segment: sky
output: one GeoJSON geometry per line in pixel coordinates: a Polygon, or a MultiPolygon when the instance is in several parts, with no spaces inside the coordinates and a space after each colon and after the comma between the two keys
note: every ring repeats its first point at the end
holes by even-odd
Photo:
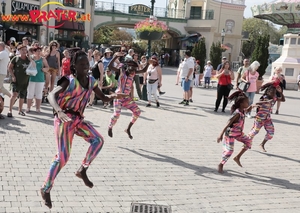
{"type": "MultiPolygon", "coordinates": [[[[273,0],[263,0],[265,1],[259,0],[246,0],[245,2],[246,6],[245,13],[244,11],[244,16],[245,18],[249,18],[252,17],[251,7],[257,4],[258,5],[266,2],[270,2],[273,0]]],[[[130,2],[133,4],[143,4],[149,6],[151,5],[151,0],[131,0],[130,2]]],[[[156,0],[155,5],[153,6],[157,7],[161,7],[165,8],[166,4],[166,1],[169,1],[167,0],[156,0]]],[[[115,3],[117,3],[130,4],[128,3],[129,1],[127,0],[115,0],[115,3]]],[[[102,1],[109,2],[113,2],[113,0],[104,0],[102,1]]],[[[99,0],[101,1],[103,0],[99,0]]]]}

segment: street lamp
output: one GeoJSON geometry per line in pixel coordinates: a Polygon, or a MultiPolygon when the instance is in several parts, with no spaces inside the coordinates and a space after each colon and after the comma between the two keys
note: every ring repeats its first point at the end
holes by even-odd
{"type": "Polygon", "coordinates": [[[224,29],[223,28],[221,33],[222,41],[222,45],[224,43],[224,39],[226,34],[224,29]]]}
{"type": "MultiPolygon", "coordinates": [[[[4,0],[2,0],[1,4],[2,8],[2,15],[5,15],[6,1],[4,0]]],[[[2,34],[3,32],[2,37],[3,42],[6,42],[4,37],[5,35],[5,21],[3,21],[3,27],[2,34]]]]}
{"type": "Polygon", "coordinates": [[[113,0],[113,4],[112,11],[114,14],[115,10],[115,0],[113,0]]]}
{"type": "MultiPolygon", "coordinates": [[[[155,0],[151,0],[151,8],[150,17],[150,21],[153,21],[154,8],[155,0]]],[[[151,56],[151,40],[148,40],[148,58],[152,57],[151,56]]]]}

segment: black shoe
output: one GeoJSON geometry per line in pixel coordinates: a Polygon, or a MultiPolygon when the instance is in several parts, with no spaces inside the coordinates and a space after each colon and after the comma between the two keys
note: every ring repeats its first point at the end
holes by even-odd
{"type": "Polygon", "coordinates": [[[215,109],[214,112],[217,112],[217,109],[215,109]]]}
{"type": "Polygon", "coordinates": [[[160,103],[158,102],[156,102],[156,106],[159,107],[160,107],[160,103]]]}
{"type": "Polygon", "coordinates": [[[45,192],[44,193],[44,188],[41,188],[40,191],[42,197],[44,201],[44,204],[50,209],[52,208],[52,204],[51,200],[50,191],[49,193],[45,192]]]}
{"type": "Polygon", "coordinates": [[[225,113],[225,110],[222,110],[223,113],[225,113]]]}
{"type": "Polygon", "coordinates": [[[92,182],[88,179],[86,172],[88,168],[86,168],[82,166],[81,166],[77,172],[76,171],[75,175],[83,180],[86,186],[89,186],[87,187],[92,188],[94,186],[92,182]]]}
{"type": "Polygon", "coordinates": [[[187,102],[183,100],[183,101],[178,104],[185,104],[187,102]]]}
{"type": "Polygon", "coordinates": [[[159,92],[159,95],[164,95],[166,93],[164,92],[159,92]]]}
{"type": "Polygon", "coordinates": [[[189,106],[189,102],[187,102],[183,105],[185,106],[189,106]]]}
{"type": "Polygon", "coordinates": [[[193,101],[194,100],[190,99],[189,102],[193,103],[193,101]]]}
{"type": "Polygon", "coordinates": [[[147,107],[151,107],[151,104],[148,103],[146,106],[147,107]]]}

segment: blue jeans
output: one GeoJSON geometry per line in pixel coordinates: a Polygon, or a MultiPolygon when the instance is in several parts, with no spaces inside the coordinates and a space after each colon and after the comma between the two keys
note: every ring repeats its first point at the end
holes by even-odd
{"type": "Polygon", "coordinates": [[[253,103],[254,98],[255,94],[255,92],[247,92],[245,93],[249,100],[249,104],[252,105],[253,103]]]}
{"type": "Polygon", "coordinates": [[[210,83],[210,81],[211,77],[206,77],[204,78],[205,82],[204,83],[209,85],[210,83]]]}

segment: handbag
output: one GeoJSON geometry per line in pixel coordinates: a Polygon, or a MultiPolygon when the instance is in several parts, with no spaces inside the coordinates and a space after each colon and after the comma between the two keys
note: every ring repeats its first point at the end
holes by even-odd
{"type": "Polygon", "coordinates": [[[227,75],[226,77],[227,83],[228,83],[227,86],[228,89],[231,90],[235,87],[234,86],[233,84],[228,82],[227,75]]]}
{"type": "Polygon", "coordinates": [[[154,84],[158,79],[149,79],[148,82],[150,84],[154,84]]]}
{"type": "Polygon", "coordinates": [[[26,74],[30,76],[36,76],[37,74],[37,70],[35,64],[32,62],[30,62],[30,63],[26,70],[26,74]]]}
{"type": "MultiPolygon", "coordinates": [[[[238,85],[238,89],[244,92],[247,92],[248,88],[249,88],[251,83],[250,82],[245,82],[244,81],[240,82],[240,84],[238,85]]],[[[248,81],[249,81],[249,69],[248,71],[248,81]]]]}

